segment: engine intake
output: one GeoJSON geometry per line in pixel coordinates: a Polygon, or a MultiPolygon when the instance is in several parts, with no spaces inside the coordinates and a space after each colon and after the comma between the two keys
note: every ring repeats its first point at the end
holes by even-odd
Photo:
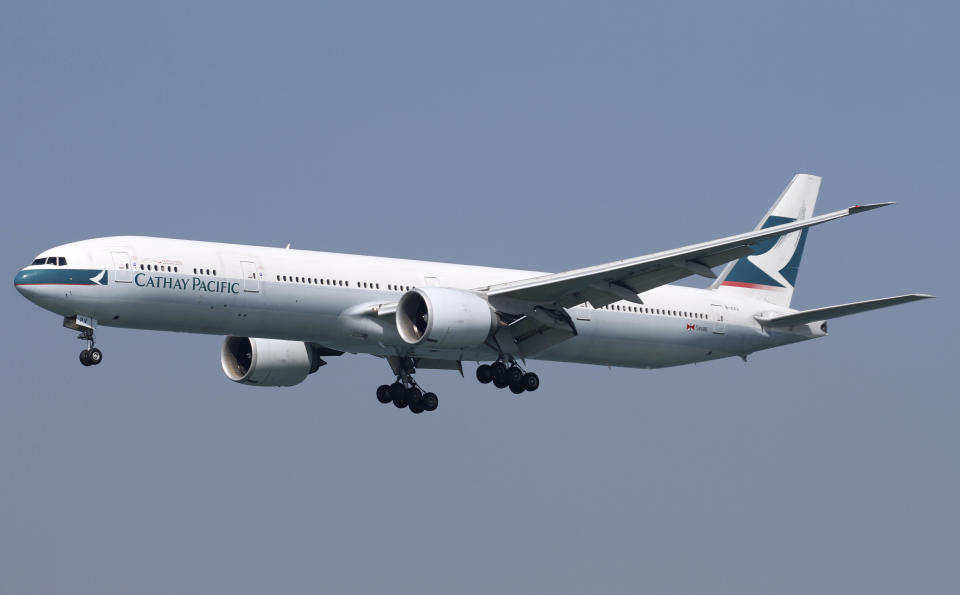
{"type": "Polygon", "coordinates": [[[406,343],[414,345],[426,345],[440,349],[464,349],[481,345],[496,328],[498,321],[496,313],[484,297],[470,291],[438,287],[415,288],[403,294],[398,303],[396,317],[398,333],[406,343]]]}
{"type": "Polygon", "coordinates": [[[325,363],[312,345],[303,342],[269,339],[226,336],[221,351],[221,364],[224,372],[228,378],[238,383],[262,386],[293,386],[299,384],[310,374],[314,373],[325,363]]]}

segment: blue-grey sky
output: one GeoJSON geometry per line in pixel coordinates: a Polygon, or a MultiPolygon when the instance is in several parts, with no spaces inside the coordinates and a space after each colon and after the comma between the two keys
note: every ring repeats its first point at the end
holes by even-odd
{"type": "Polygon", "coordinates": [[[5,320],[0,407],[0,593],[659,593],[955,593],[960,591],[960,410],[955,393],[957,167],[959,153],[956,3],[426,3],[30,2],[7,5],[0,23],[0,260],[11,284],[0,296],[5,320]],[[104,365],[85,370],[76,359],[81,345],[56,317],[19,297],[11,279],[36,253],[59,243],[104,235],[142,234],[408,257],[555,271],[637,255],[751,229],[797,171],[824,175],[818,211],[892,199],[900,204],[811,231],[793,305],[804,308],[916,291],[938,294],[939,299],[834,321],[828,338],[736,359],[654,372],[534,362],[543,387],[520,398],[451,373],[423,372],[419,380],[441,395],[440,410],[422,417],[377,404],[373,390],[390,376],[386,364],[367,355],[338,358],[297,388],[259,389],[231,384],[218,367],[219,337],[100,329],[104,365]]]}

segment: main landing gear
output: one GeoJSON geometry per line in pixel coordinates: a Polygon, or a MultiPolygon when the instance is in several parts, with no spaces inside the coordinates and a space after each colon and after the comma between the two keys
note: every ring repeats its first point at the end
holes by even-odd
{"type": "Polygon", "coordinates": [[[499,360],[491,364],[483,364],[478,367],[476,373],[478,381],[484,384],[492,383],[498,388],[509,388],[511,392],[518,395],[526,391],[533,392],[540,386],[539,376],[532,372],[525,372],[515,361],[511,361],[509,365],[499,360]]]}
{"type": "Polygon", "coordinates": [[[414,414],[419,414],[423,412],[432,412],[438,408],[438,396],[432,392],[424,392],[413,378],[413,370],[409,368],[401,368],[396,380],[393,384],[379,386],[376,392],[378,401],[383,404],[393,403],[398,409],[407,408],[414,414]]]}

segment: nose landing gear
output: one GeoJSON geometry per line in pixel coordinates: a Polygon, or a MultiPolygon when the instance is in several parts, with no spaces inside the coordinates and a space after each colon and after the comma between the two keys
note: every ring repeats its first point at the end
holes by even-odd
{"type": "Polygon", "coordinates": [[[66,317],[63,324],[66,328],[81,331],[77,338],[87,343],[87,347],[80,352],[79,358],[82,365],[87,366],[97,365],[102,362],[103,356],[101,350],[95,347],[95,335],[94,330],[96,322],[94,319],[78,315],[76,316],[66,317]]]}

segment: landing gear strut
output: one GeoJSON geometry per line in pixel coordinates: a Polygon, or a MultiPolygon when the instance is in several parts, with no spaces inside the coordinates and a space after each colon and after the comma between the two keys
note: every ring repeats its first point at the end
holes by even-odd
{"type": "Polygon", "coordinates": [[[87,342],[87,348],[81,351],[79,357],[81,364],[85,366],[99,365],[102,361],[103,357],[101,350],[95,347],[95,340],[94,329],[91,327],[81,327],[81,332],[77,338],[87,342]]]}
{"type": "Polygon", "coordinates": [[[379,386],[376,392],[378,401],[383,404],[392,403],[399,409],[408,408],[413,414],[436,411],[439,402],[436,394],[432,392],[424,392],[416,382],[413,377],[415,370],[411,362],[403,362],[399,369],[396,380],[393,384],[379,386]]]}
{"type": "Polygon", "coordinates": [[[534,372],[525,372],[516,361],[511,360],[508,366],[502,359],[490,364],[481,364],[477,369],[476,375],[479,382],[485,384],[492,383],[498,388],[509,388],[515,394],[520,394],[526,391],[535,391],[539,386],[539,378],[534,372]]]}

